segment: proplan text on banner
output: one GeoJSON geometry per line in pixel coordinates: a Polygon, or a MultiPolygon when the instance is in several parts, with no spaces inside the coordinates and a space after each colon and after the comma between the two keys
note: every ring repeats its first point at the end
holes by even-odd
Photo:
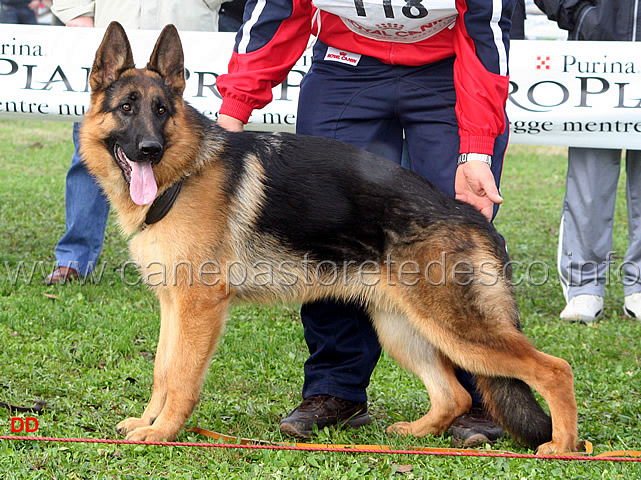
{"type": "Polygon", "coordinates": [[[511,142],[518,143],[562,145],[611,148],[641,148],[641,49],[633,43],[613,42],[515,41],[511,49],[510,70],[510,93],[507,106],[511,125],[511,142]]]}
{"type": "MultiPolygon", "coordinates": [[[[507,105],[511,131],[511,143],[641,149],[641,47],[635,43],[615,42],[578,42],[525,40],[512,42],[510,58],[510,94],[507,105]]],[[[24,118],[38,120],[81,120],[89,104],[88,76],[96,50],[105,30],[40,26],[4,25],[0,31],[0,118],[24,118]]],[[[181,32],[187,73],[186,99],[203,113],[214,119],[222,101],[215,85],[217,76],[225,72],[234,44],[234,33],[181,32]]],[[[265,108],[254,112],[250,120],[249,129],[275,131],[294,131],[300,82],[311,64],[311,52],[306,51],[283,83],[273,89],[274,101],[265,108]]],[[[135,58],[148,58],[159,32],[134,30],[129,33],[135,58]]]]}

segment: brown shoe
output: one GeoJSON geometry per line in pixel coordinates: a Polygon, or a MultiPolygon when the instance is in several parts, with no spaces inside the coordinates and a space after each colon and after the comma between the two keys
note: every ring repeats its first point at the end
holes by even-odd
{"type": "Polygon", "coordinates": [[[55,269],[52,273],[45,278],[45,284],[48,285],[63,284],[79,278],[79,272],[73,268],[69,267],[60,266],[55,269]]]}
{"type": "Polygon", "coordinates": [[[303,400],[299,406],[280,422],[280,431],[289,436],[306,439],[314,434],[314,424],[320,431],[325,427],[346,425],[356,428],[370,423],[371,419],[367,412],[367,404],[363,402],[352,402],[328,395],[313,395],[303,400]]]}
{"type": "Polygon", "coordinates": [[[475,448],[487,443],[491,444],[504,435],[504,431],[502,427],[496,423],[482,405],[474,403],[469,412],[456,418],[450,427],[449,432],[452,436],[452,446],[456,448],[475,448]]]}

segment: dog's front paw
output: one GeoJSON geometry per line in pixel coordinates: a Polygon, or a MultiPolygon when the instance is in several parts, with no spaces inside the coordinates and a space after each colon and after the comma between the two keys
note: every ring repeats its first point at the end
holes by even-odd
{"type": "Polygon", "coordinates": [[[390,435],[394,434],[403,435],[414,435],[412,425],[412,423],[408,422],[397,422],[390,426],[386,429],[386,433],[390,435]]]}
{"type": "Polygon", "coordinates": [[[126,435],[126,440],[131,441],[161,442],[166,441],[172,441],[175,437],[175,433],[169,432],[154,426],[146,426],[148,427],[137,428],[126,435]]]}
{"type": "Polygon", "coordinates": [[[421,438],[430,435],[436,436],[442,434],[444,430],[443,425],[435,425],[431,422],[427,421],[427,416],[412,422],[397,422],[387,428],[386,433],[388,434],[409,435],[421,438]]]}
{"type": "Polygon", "coordinates": [[[147,427],[151,424],[149,422],[145,421],[141,418],[132,417],[122,421],[116,425],[116,431],[122,435],[128,434],[139,428],[147,427]]]}
{"type": "Polygon", "coordinates": [[[579,451],[580,449],[575,442],[558,442],[552,441],[541,445],[537,448],[536,455],[569,455],[573,452],[579,451]]]}

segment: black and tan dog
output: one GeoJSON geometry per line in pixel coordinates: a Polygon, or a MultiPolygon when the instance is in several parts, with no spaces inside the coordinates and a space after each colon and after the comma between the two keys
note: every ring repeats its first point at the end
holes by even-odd
{"type": "Polygon", "coordinates": [[[500,235],[475,208],[446,196],[425,180],[385,160],[341,142],[288,134],[229,133],[223,130],[186,103],[181,96],[185,86],[182,48],[176,28],[168,25],[160,36],[146,68],[136,70],[127,36],[120,24],[112,23],[96,55],[91,75],[91,107],[81,128],[81,151],[86,164],[105,190],[130,241],[131,254],[161,302],[161,323],[152,397],[141,418],[126,419],[116,427],[130,439],[155,441],[174,438],[194,409],[210,359],[223,328],[229,305],[234,301],[305,302],[326,297],[361,302],[367,309],[384,348],[403,366],[416,374],[425,384],[432,402],[429,412],[417,421],[395,423],[387,431],[418,436],[443,434],[455,418],[469,409],[472,399],[457,381],[453,370],[457,365],[475,374],[486,404],[510,433],[540,453],[565,452],[577,449],[577,416],[571,368],[566,361],[536,351],[519,329],[517,308],[510,281],[509,261],[500,235]],[[551,420],[536,402],[530,387],[538,391],[549,405],[551,420]]]}

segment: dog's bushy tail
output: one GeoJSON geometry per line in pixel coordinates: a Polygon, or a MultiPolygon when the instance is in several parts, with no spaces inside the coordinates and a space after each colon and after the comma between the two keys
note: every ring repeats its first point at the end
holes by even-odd
{"type": "Polygon", "coordinates": [[[550,417],[538,403],[531,388],[525,383],[514,378],[477,376],[477,385],[482,395],[484,404],[488,410],[509,433],[518,441],[533,449],[552,439],[552,422],[550,417]]]}

